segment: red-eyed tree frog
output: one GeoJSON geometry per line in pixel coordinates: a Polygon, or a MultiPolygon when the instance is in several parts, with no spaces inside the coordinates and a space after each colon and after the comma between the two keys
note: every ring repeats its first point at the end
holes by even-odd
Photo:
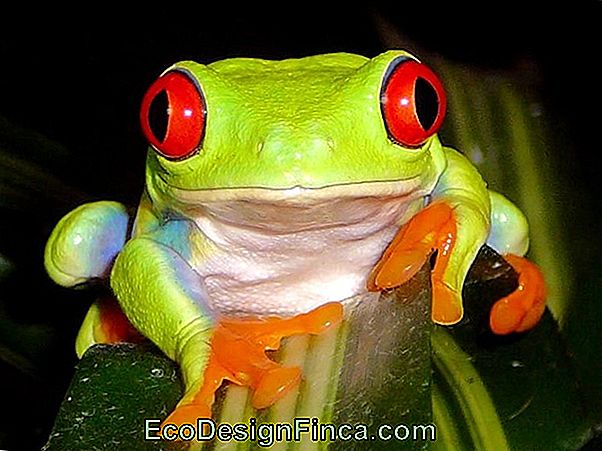
{"type": "Polygon", "coordinates": [[[46,246],[45,264],[50,277],[63,286],[74,286],[96,278],[108,279],[121,309],[95,303],[84,320],[76,345],[79,356],[94,343],[124,340],[131,334],[128,322],[180,365],[187,390],[168,421],[179,422],[210,416],[215,392],[224,379],[252,388],[254,407],[267,407],[301,379],[300,369],[283,367],[266,357],[265,350],[277,348],[281,338],[298,333],[319,333],[341,321],[342,301],[362,293],[393,288],[409,280],[436,250],[436,259],[432,272],[432,320],[439,325],[456,324],[463,316],[461,293],[464,279],[480,247],[486,243],[504,255],[519,274],[519,288],[495,304],[490,314],[490,329],[501,335],[534,328],[545,308],[545,286],[539,269],[522,257],[528,248],[528,226],[524,215],[505,197],[489,189],[473,165],[461,153],[442,145],[437,135],[446,111],[445,91],[434,72],[406,51],[388,51],[371,59],[343,53],[277,61],[236,58],[205,65],[187,61],[170,66],[150,87],[142,102],[140,121],[149,144],[145,188],[135,217],[131,219],[122,203],[105,201],[86,204],[67,214],[57,225],[46,246]]]}

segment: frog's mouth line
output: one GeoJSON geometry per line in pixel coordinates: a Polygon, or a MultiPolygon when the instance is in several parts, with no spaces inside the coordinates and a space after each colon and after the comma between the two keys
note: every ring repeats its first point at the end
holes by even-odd
{"type": "Polygon", "coordinates": [[[173,187],[159,176],[150,183],[160,183],[169,188],[157,191],[150,187],[155,195],[167,196],[160,200],[186,216],[202,222],[209,222],[271,235],[287,235],[320,230],[347,230],[351,227],[357,227],[355,235],[364,236],[389,225],[404,223],[408,209],[413,213],[434,187],[419,177],[394,181],[377,181],[331,185],[318,188],[310,188],[298,186],[287,188],[250,187],[190,190],[173,187]]]}
{"type": "Polygon", "coordinates": [[[196,205],[226,202],[247,202],[260,204],[268,203],[304,206],[329,202],[335,200],[366,198],[396,198],[409,196],[414,197],[425,195],[432,190],[433,186],[424,186],[424,181],[419,177],[402,180],[357,182],[332,185],[321,187],[311,187],[295,186],[287,188],[255,187],[247,187],[204,189],[185,189],[173,186],[160,177],[162,184],[169,186],[170,190],[176,201],[186,204],[192,204],[196,205]]]}

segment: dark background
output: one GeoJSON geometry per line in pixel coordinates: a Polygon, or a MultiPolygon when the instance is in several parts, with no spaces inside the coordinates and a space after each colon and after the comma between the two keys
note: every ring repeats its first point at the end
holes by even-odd
{"type": "Polygon", "coordinates": [[[75,154],[72,171],[90,191],[96,191],[98,178],[111,178],[112,192],[123,193],[124,174],[134,172],[140,178],[145,146],[139,131],[137,115],[141,97],[148,86],[166,67],[179,60],[188,59],[205,62],[236,56],[283,58],[338,51],[347,51],[372,56],[383,51],[384,21],[423,48],[456,60],[487,67],[513,68],[525,61],[535,62],[541,76],[544,97],[565,122],[570,136],[579,149],[578,154],[567,154],[567,164],[574,166],[585,188],[598,188],[597,153],[591,146],[600,114],[600,2],[585,2],[581,5],[546,7],[545,11],[509,3],[486,3],[484,7],[463,8],[440,11],[437,6],[383,6],[377,2],[370,7],[354,6],[344,10],[323,11],[296,7],[294,2],[281,12],[254,10],[208,11],[196,14],[192,11],[156,11],[152,20],[141,17],[126,20],[110,13],[91,10],[83,16],[76,13],[67,20],[37,20],[3,17],[4,26],[0,28],[0,113],[15,124],[31,128],[58,142],[75,154]]]}
{"type": "MultiPolygon", "coordinates": [[[[14,445],[16,436],[25,448],[44,442],[76,361],[72,350],[74,335],[87,307],[81,295],[45,285],[41,262],[43,245],[55,221],[83,199],[112,199],[135,205],[141,191],[146,146],[138,127],[138,109],[143,92],[164,68],[179,60],[190,59],[205,63],[233,56],[284,58],[345,50],[371,57],[384,50],[388,25],[426,51],[477,66],[503,70],[524,65],[536,69],[543,100],[554,113],[554,123],[569,143],[559,156],[567,182],[567,200],[565,220],[569,235],[587,244],[577,250],[573,261],[583,269],[583,283],[602,282],[599,278],[601,185],[599,155],[600,105],[600,2],[562,4],[554,8],[527,11],[521,4],[485,2],[482,7],[441,11],[437,5],[389,7],[374,2],[371,7],[345,5],[344,11],[300,8],[293,3],[267,11],[242,11],[232,4],[228,11],[199,11],[174,3],[173,8],[143,11],[146,17],[120,18],[122,11],[76,11],[63,18],[4,15],[0,29],[0,114],[16,135],[7,148],[19,159],[32,159],[49,174],[75,189],[61,200],[51,195],[52,184],[37,187],[41,195],[26,201],[36,207],[5,209],[15,219],[2,218],[2,253],[19,268],[19,274],[7,289],[16,301],[4,307],[15,318],[25,324],[51,320],[61,333],[40,347],[42,376],[25,377],[0,360],[1,397],[0,431],[13,430],[0,438],[14,445]],[[37,133],[51,140],[43,144],[57,152],[35,152],[37,133]]],[[[34,181],[43,185],[43,177],[34,181]]]]}

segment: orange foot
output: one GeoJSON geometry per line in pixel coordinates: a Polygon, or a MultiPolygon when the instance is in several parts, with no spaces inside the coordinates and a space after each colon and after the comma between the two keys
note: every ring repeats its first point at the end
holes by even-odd
{"type": "Polygon", "coordinates": [[[282,338],[297,334],[319,334],[340,323],[342,319],[343,309],[341,303],[328,303],[310,312],[289,318],[245,319],[231,319],[223,318],[218,324],[212,338],[211,353],[204,375],[203,385],[190,403],[177,407],[164,422],[176,424],[190,423],[195,424],[198,418],[210,418],[216,392],[225,379],[238,385],[247,386],[253,390],[252,401],[253,408],[260,409],[270,406],[292,388],[298,384],[301,378],[301,369],[297,367],[284,367],[268,358],[264,351],[278,349],[282,338]]]}
{"type": "Polygon", "coordinates": [[[100,322],[94,327],[94,338],[97,343],[102,343],[113,344],[121,342],[136,343],[142,342],[144,338],[134,327],[129,321],[123,312],[116,298],[112,296],[107,296],[97,301],[100,313],[100,322]]]}
{"type": "Polygon", "coordinates": [[[432,318],[437,324],[454,324],[462,318],[462,307],[459,301],[459,296],[447,285],[443,281],[443,276],[448,264],[449,258],[454,246],[456,237],[456,222],[453,210],[450,206],[442,202],[436,202],[428,206],[413,217],[409,222],[405,224],[386,250],[381,259],[372,271],[367,286],[370,291],[379,291],[400,286],[414,276],[425,263],[433,251],[437,250],[437,259],[431,275],[433,289],[432,318]]]}
{"type": "Polygon", "coordinates": [[[490,328],[494,333],[502,335],[517,332],[524,332],[534,327],[541,317],[545,309],[546,290],[544,278],[538,267],[527,259],[511,254],[507,254],[503,257],[519,274],[518,288],[509,295],[497,301],[492,308],[490,314],[490,328]]]}

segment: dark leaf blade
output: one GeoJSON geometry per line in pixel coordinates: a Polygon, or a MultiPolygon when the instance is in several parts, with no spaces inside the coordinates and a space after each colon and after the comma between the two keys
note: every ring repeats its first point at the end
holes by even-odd
{"type": "MultiPolygon", "coordinates": [[[[464,321],[446,332],[477,374],[478,379],[466,379],[467,374],[457,374],[452,377],[468,387],[474,384],[483,384],[496,412],[490,412],[490,422],[499,422],[503,428],[503,432],[511,449],[578,449],[590,438],[592,430],[591,420],[587,416],[575,371],[558,327],[551,314],[547,312],[538,326],[530,332],[503,337],[493,335],[488,328],[488,312],[495,301],[501,296],[513,290],[516,285],[516,273],[495,252],[485,247],[481,251],[469,275],[464,291],[466,311],[464,321]]],[[[466,420],[466,409],[461,408],[466,399],[456,397],[454,402],[460,404],[453,407],[466,420]]],[[[441,335],[434,334],[434,353],[441,355],[441,346],[436,344],[441,335]]],[[[467,413],[474,415],[475,407],[467,413]]],[[[486,437],[476,437],[481,441],[486,437]]],[[[449,383],[449,376],[444,383],[449,383]]]]}
{"type": "Polygon", "coordinates": [[[145,439],[145,421],[152,420],[151,429],[159,426],[157,422],[163,419],[167,412],[171,411],[182,394],[177,367],[151,346],[122,344],[112,346],[98,345],[89,349],[80,362],[44,450],[135,449],[139,450],[184,449],[183,443],[169,444],[145,439]]]}
{"type": "MultiPolygon", "coordinates": [[[[231,385],[220,389],[214,413],[217,423],[248,423],[251,417],[257,418],[257,423],[292,423],[295,418],[317,419],[320,423],[365,425],[369,441],[348,441],[340,438],[329,445],[333,449],[364,449],[373,445],[380,449],[428,449],[430,442],[427,429],[425,439],[416,441],[379,440],[376,429],[382,424],[428,425],[432,423],[430,396],[431,363],[430,354],[430,295],[428,269],[424,268],[412,281],[395,291],[381,296],[372,293],[355,300],[356,304],[346,306],[346,317],[342,328],[319,336],[297,336],[290,338],[276,356],[282,363],[302,365],[305,377],[299,388],[265,411],[255,411],[250,407],[247,389],[231,385]]],[[[160,449],[158,443],[143,441],[144,419],[153,418],[164,419],[181,396],[181,387],[175,364],[146,345],[93,346],[84,356],[77,369],[58,416],[46,449],[90,449],[93,445],[100,449],[113,449],[106,445],[117,436],[123,449],[160,449]],[[151,376],[157,372],[164,374],[160,380],[151,376]]],[[[312,441],[311,433],[302,434],[301,442],[276,443],[278,449],[291,449],[299,445],[307,449],[324,449],[329,441],[312,441]]],[[[250,449],[262,444],[257,441],[242,443],[213,441],[207,445],[209,449],[250,449]]]]}

